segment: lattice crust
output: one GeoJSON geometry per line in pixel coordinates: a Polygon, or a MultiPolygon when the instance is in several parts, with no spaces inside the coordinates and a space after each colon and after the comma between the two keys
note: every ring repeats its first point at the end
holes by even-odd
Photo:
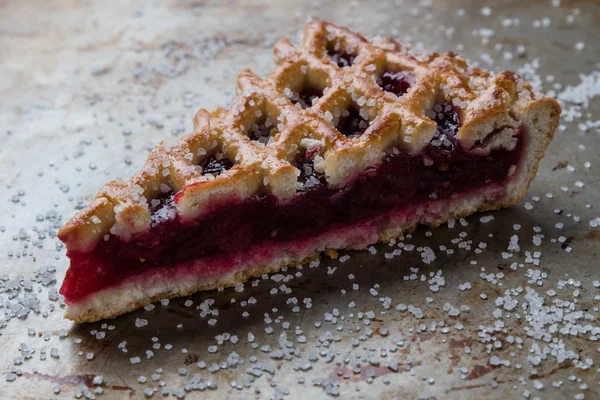
{"type": "Polygon", "coordinates": [[[436,122],[430,118],[445,104],[456,108],[462,123],[456,137],[464,148],[484,152],[492,148],[514,146],[513,132],[536,97],[530,86],[513,73],[503,72],[495,75],[479,69],[469,69],[464,59],[452,54],[420,56],[411,55],[397,40],[378,38],[371,43],[360,35],[328,22],[314,20],[305,25],[303,42],[300,49],[284,38],[275,46],[276,68],[265,81],[246,69],[237,77],[238,96],[229,111],[220,108],[210,113],[202,109],[195,115],[193,132],[181,138],[173,146],[161,143],[151,152],[144,167],[127,181],[117,180],[106,185],[91,204],[67,223],[60,234],[71,250],[85,251],[107,234],[116,234],[125,240],[150,228],[149,202],[162,193],[174,191],[177,211],[182,218],[199,218],[221,200],[241,199],[268,192],[283,201],[292,197],[302,187],[298,182],[299,171],[292,163],[305,153],[310,155],[318,172],[323,172],[329,187],[340,187],[366,168],[378,164],[385,154],[396,149],[417,153],[437,136],[436,122]],[[399,97],[380,88],[378,80],[385,71],[406,73],[414,81],[408,92],[399,97]],[[336,128],[338,121],[349,109],[358,112],[369,124],[365,132],[358,138],[345,137],[336,128]],[[228,158],[235,166],[215,177],[203,173],[198,166],[205,158],[211,156],[228,158]],[[297,100],[297,94],[307,87],[324,93],[304,110],[297,100]],[[252,140],[249,135],[256,123],[262,123],[270,132],[262,141],[252,140]],[[331,53],[351,55],[354,59],[350,66],[339,67],[331,53]]]}

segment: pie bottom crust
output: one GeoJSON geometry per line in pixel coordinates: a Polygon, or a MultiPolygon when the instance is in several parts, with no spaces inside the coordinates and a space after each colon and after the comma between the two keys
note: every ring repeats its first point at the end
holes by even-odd
{"type": "Polygon", "coordinates": [[[320,253],[328,249],[362,250],[377,242],[387,242],[415,229],[419,223],[435,227],[451,219],[457,219],[474,213],[507,207],[519,201],[525,194],[556,128],[556,119],[548,108],[540,107],[536,110],[529,110],[524,121],[526,143],[521,164],[505,185],[493,183],[473,191],[459,194],[456,198],[442,199],[418,205],[404,206],[381,215],[343,228],[335,228],[313,237],[299,241],[273,242],[256,244],[241,252],[233,254],[227,253],[183,262],[163,268],[155,268],[133,277],[115,286],[100,290],[77,302],[68,303],[64,317],[81,323],[116,317],[145,306],[158,300],[190,295],[196,291],[230,287],[266,273],[275,273],[285,266],[295,266],[320,257],[320,253]],[[206,276],[204,266],[215,262],[229,265],[229,271],[218,275],[206,276]]]}

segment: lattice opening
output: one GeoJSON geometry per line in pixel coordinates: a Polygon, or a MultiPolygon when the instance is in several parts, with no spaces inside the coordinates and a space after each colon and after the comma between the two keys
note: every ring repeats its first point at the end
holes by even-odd
{"type": "Polygon", "coordinates": [[[363,108],[359,108],[354,105],[343,111],[342,111],[335,126],[338,131],[343,135],[351,139],[359,138],[368,129],[369,125],[368,112],[363,108]]]}
{"type": "Polygon", "coordinates": [[[267,105],[264,108],[254,111],[254,121],[250,122],[248,126],[245,129],[245,134],[253,141],[263,146],[269,143],[272,137],[282,130],[284,126],[283,122],[284,116],[276,112],[267,105]]]}
{"type": "Polygon", "coordinates": [[[329,58],[341,68],[352,66],[358,54],[358,49],[344,48],[342,47],[341,42],[337,41],[332,42],[328,42],[327,47],[327,54],[329,58]]]}
{"type": "Polygon", "coordinates": [[[159,186],[159,191],[155,197],[149,202],[149,209],[151,220],[151,227],[170,219],[175,218],[176,214],[176,206],[174,201],[175,193],[170,186],[162,182],[159,186]]]}
{"type": "Polygon", "coordinates": [[[301,139],[301,141],[294,158],[290,163],[300,171],[297,179],[299,192],[305,192],[313,188],[326,183],[324,172],[324,160],[321,154],[323,150],[323,142],[308,138],[301,139]]]}
{"type": "Polygon", "coordinates": [[[319,88],[315,85],[310,84],[306,84],[297,92],[291,92],[290,100],[296,105],[304,109],[309,108],[324,94],[324,88],[319,88]]]}
{"type": "Polygon", "coordinates": [[[293,104],[303,109],[310,108],[320,98],[326,93],[327,89],[331,85],[329,77],[327,73],[319,69],[313,68],[307,65],[301,65],[294,79],[284,83],[288,86],[284,90],[284,94],[293,104]]]}
{"type": "Polygon", "coordinates": [[[210,156],[203,158],[201,162],[199,163],[199,167],[203,176],[212,175],[213,177],[217,177],[233,167],[234,163],[222,153],[217,151],[210,156]]]}
{"type": "Polygon", "coordinates": [[[408,72],[402,71],[395,72],[391,70],[385,70],[380,76],[377,80],[377,84],[385,91],[395,94],[397,97],[401,97],[406,94],[415,82],[414,76],[408,72]]]}
{"type": "Polygon", "coordinates": [[[455,142],[455,137],[461,125],[460,117],[457,110],[450,104],[446,102],[438,102],[433,108],[433,109],[427,112],[427,116],[437,123],[437,130],[435,138],[431,142],[431,146],[438,147],[445,149],[452,149],[455,142]]]}

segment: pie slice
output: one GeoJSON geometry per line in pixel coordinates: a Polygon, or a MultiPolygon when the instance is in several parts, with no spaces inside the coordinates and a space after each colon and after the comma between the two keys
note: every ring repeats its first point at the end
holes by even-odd
{"type": "Polygon", "coordinates": [[[315,258],[326,249],[363,249],[374,243],[394,238],[422,224],[433,226],[480,211],[506,207],[519,201],[524,195],[559,122],[560,108],[556,100],[539,95],[514,72],[492,73],[468,66],[465,60],[452,53],[417,56],[394,40],[379,38],[371,43],[360,35],[328,22],[316,20],[307,23],[300,49],[284,38],[275,48],[277,67],[265,81],[247,70],[238,75],[238,96],[230,110],[198,111],[194,131],[171,145],[161,143],[152,151],[143,169],[127,181],[117,180],[105,185],[92,203],[72,218],[59,232],[71,262],[61,289],[67,305],[66,317],[82,323],[115,317],[160,299],[188,295],[196,291],[236,285],[249,279],[315,258]]]}

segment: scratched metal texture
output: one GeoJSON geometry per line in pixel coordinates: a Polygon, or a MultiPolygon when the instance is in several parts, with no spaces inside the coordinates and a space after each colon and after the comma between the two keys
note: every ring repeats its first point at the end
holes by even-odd
{"type": "MultiPolygon", "coordinates": [[[[531,343],[520,319],[505,319],[506,329],[496,335],[503,340],[509,335],[525,338],[523,349],[506,344],[490,353],[478,337],[479,327],[493,325],[494,299],[507,288],[528,286],[525,270],[535,268],[549,274],[542,289],[555,288],[558,280],[572,278],[583,283],[578,303],[596,317],[593,280],[600,278],[597,268],[600,234],[587,224],[597,213],[600,184],[596,170],[583,171],[584,161],[600,164],[597,134],[583,134],[573,121],[556,136],[525,201],[540,196],[532,211],[520,205],[491,214],[496,220],[484,225],[476,215],[455,228],[419,229],[405,242],[437,249],[465,231],[474,245],[483,240],[489,245],[480,256],[463,249],[448,257],[439,253],[433,264],[425,265],[416,251],[387,261],[384,256],[387,246],[378,246],[379,253],[351,252],[349,261],[323,259],[320,268],[303,268],[303,275],[287,284],[293,294],[268,294],[281,284],[268,280],[239,294],[233,290],[195,294],[190,308],[180,298],[150,311],[141,310],[107,322],[113,331],[100,323],[77,325],[62,318],[61,302],[49,302],[45,286],[40,294],[42,313],[9,320],[0,332],[0,399],[70,398],[100,374],[104,378],[102,399],[145,398],[144,387],[160,387],[150,376],[162,367],[160,378],[169,389],[182,390],[195,373],[215,382],[218,389],[186,392],[188,398],[254,398],[258,386],[261,398],[326,398],[325,389],[312,383],[317,378],[339,379],[340,398],[412,399],[427,395],[442,399],[475,398],[520,398],[527,388],[533,397],[564,399],[584,392],[587,398],[598,398],[598,344],[583,338],[562,338],[577,352],[594,360],[594,367],[583,371],[549,357],[533,370],[527,359],[531,343]],[[514,232],[512,224],[521,224],[521,251],[542,251],[542,266],[511,271],[509,261],[500,257],[514,232]],[[264,313],[291,323],[287,333],[300,353],[289,361],[271,358],[260,346],[276,348],[283,324],[273,323],[274,333],[265,333],[264,313]],[[398,361],[399,371],[363,362],[356,374],[342,358],[380,350],[400,341],[397,351],[387,353],[398,361]],[[265,372],[243,391],[232,387],[230,382],[244,376],[252,356],[274,368],[274,375],[265,372]],[[436,294],[423,281],[403,279],[419,267],[418,275],[442,270],[447,284],[436,294]],[[214,373],[197,368],[198,361],[222,363],[233,350],[246,363],[214,373]],[[531,244],[532,227],[539,225],[548,237],[567,236],[572,253],[546,239],[540,248],[531,244]],[[220,312],[213,328],[195,307],[210,297],[220,312]],[[37,352],[18,365],[17,379],[9,383],[5,378],[14,366],[21,342],[37,352]],[[376,315],[368,327],[374,332],[355,347],[352,341],[364,333],[365,325],[356,314],[373,309],[376,315]],[[331,350],[335,355],[329,363],[320,355],[307,372],[296,368],[308,361],[311,351],[331,350]],[[215,355],[207,352],[218,334],[238,335],[240,342],[221,345],[215,355]],[[471,308],[455,319],[441,309],[446,302],[471,308]],[[480,279],[481,266],[489,273],[505,273],[501,286],[480,279]],[[400,303],[422,308],[423,320],[393,308],[400,303]],[[434,321],[453,328],[447,334],[418,328],[434,321]],[[584,190],[560,192],[560,185],[572,187],[575,180],[586,181],[584,190]],[[162,346],[150,360],[145,358],[155,336],[162,346]],[[492,355],[511,361],[511,367],[489,365],[492,355]],[[582,223],[552,213],[556,209],[581,216],[582,223]],[[323,314],[340,310],[337,324],[326,321],[323,314]],[[300,312],[293,312],[286,300],[294,296],[299,300],[300,312]],[[379,297],[392,297],[392,308],[384,311],[379,297]],[[327,331],[340,338],[315,345],[327,331]],[[296,343],[296,326],[301,328],[308,343],[296,343]],[[567,377],[573,375],[589,385],[585,391],[567,377]],[[259,302],[244,308],[238,304],[253,295],[259,302]],[[247,332],[254,332],[259,349],[248,343],[247,332]],[[136,318],[148,319],[148,326],[135,328],[136,318]],[[458,284],[471,281],[472,289],[460,292],[458,284]],[[540,392],[532,387],[536,378],[545,384],[540,392]],[[98,340],[92,330],[107,332],[105,338],[98,340]],[[140,355],[142,362],[133,366],[128,359],[140,355]],[[554,224],[564,222],[563,233],[556,233],[554,224]],[[306,308],[301,299],[312,298],[312,308],[306,308]],[[575,175],[560,166],[576,165],[575,175]],[[51,347],[58,349],[58,358],[50,356],[51,347]],[[138,383],[140,375],[147,376],[149,383],[138,383]],[[126,340],[127,354],[117,345],[126,340]],[[376,297],[368,291],[379,283],[376,297]],[[550,383],[563,380],[559,389],[550,383]],[[46,361],[39,359],[46,347],[46,361]]],[[[551,74],[562,84],[577,84],[579,73],[590,73],[599,61],[600,6],[594,1],[562,1],[561,7],[551,7],[551,1],[481,1],[383,2],[150,1],[137,3],[113,0],[97,1],[0,1],[0,276],[31,278],[39,268],[54,265],[59,286],[68,262],[52,231],[92,197],[104,182],[117,176],[127,177],[141,166],[150,148],[162,140],[171,140],[191,129],[194,112],[200,107],[210,109],[231,102],[237,73],[248,66],[264,77],[272,66],[271,47],[280,36],[296,36],[309,15],[329,19],[370,35],[393,35],[429,50],[459,49],[468,59],[481,60],[481,53],[489,53],[496,69],[515,69],[538,58],[540,76],[551,74]],[[519,44],[527,47],[526,56],[506,60],[502,51],[514,51],[519,44]],[[482,27],[495,30],[487,46],[473,31],[482,27]],[[564,17],[576,6],[582,11],[572,26],[565,23],[564,17]],[[550,28],[535,28],[532,21],[546,17],[553,19],[550,28]],[[520,18],[520,26],[503,29],[502,18],[520,18]],[[494,11],[490,18],[480,15],[484,2],[494,11]],[[573,43],[585,41],[585,52],[574,52],[573,43]],[[45,239],[38,240],[34,228],[49,231],[45,239]],[[457,9],[464,8],[467,16],[457,17],[457,9]]],[[[596,100],[587,111],[598,118],[600,105],[596,100]]]]}

